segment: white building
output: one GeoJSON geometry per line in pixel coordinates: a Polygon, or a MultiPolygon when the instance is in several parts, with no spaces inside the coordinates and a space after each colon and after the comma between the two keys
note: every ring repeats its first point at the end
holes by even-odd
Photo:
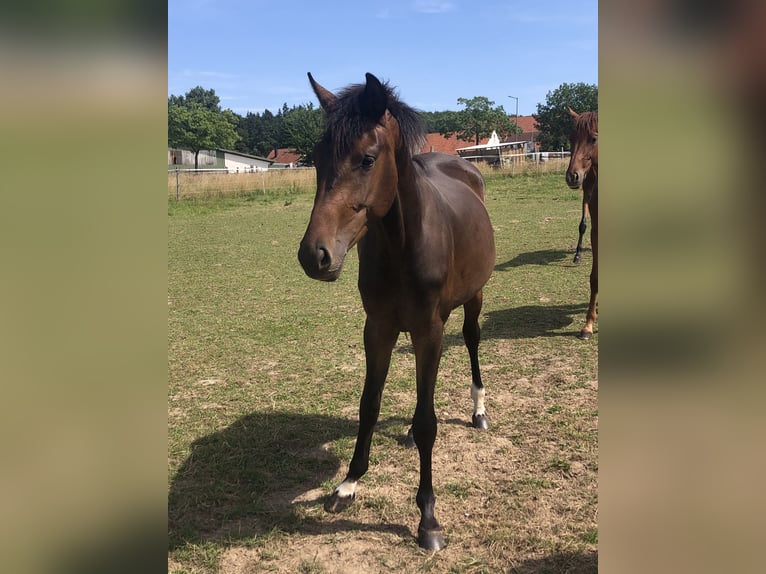
{"type": "Polygon", "coordinates": [[[230,150],[216,149],[217,155],[222,155],[224,167],[231,173],[238,173],[260,171],[267,171],[274,161],[261,157],[230,150]]]}
{"type": "MultiPolygon", "coordinates": [[[[200,150],[198,157],[198,170],[212,170],[221,171],[226,170],[230,173],[245,173],[268,170],[275,162],[266,158],[232,150],[218,149],[214,150],[200,150]]],[[[168,165],[183,169],[194,168],[194,153],[188,150],[174,149],[168,148],[168,165]]]]}

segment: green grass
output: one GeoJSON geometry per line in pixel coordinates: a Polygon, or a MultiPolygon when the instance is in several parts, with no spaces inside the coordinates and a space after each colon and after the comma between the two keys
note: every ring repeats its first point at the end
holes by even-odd
{"type": "MultiPolygon", "coordinates": [[[[280,193],[168,200],[168,425],[170,558],[179,571],[216,573],[229,547],[246,548],[275,571],[333,572],[332,565],[308,550],[288,565],[272,558],[287,545],[337,544],[352,535],[375,548],[381,562],[397,565],[404,571],[461,572],[499,571],[512,561],[537,560],[542,549],[580,548],[596,544],[595,506],[597,410],[592,382],[597,380],[598,332],[589,343],[576,339],[587,308],[590,241],[580,266],[572,264],[582,197],[566,187],[562,175],[515,175],[487,173],[488,209],[493,222],[497,251],[496,269],[484,292],[481,357],[492,429],[487,433],[468,433],[463,421],[470,420],[470,373],[461,334],[462,310],[448,322],[436,396],[440,428],[435,453],[443,454],[449,474],[434,474],[441,520],[447,524],[451,550],[427,558],[407,535],[416,524],[417,453],[403,450],[399,442],[414,409],[414,360],[409,339],[402,334],[394,353],[367,476],[363,479],[358,502],[342,515],[329,517],[316,505],[290,503],[299,493],[313,489],[328,493],[344,473],[354,446],[358,405],[364,373],[363,310],[356,288],[357,252],[350,253],[341,279],[329,284],[308,280],[297,262],[297,249],[312,207],[313,190],[293,189],[280,193]],[[561,513],[562,524],[541,524],[535,509],[541,499],[556,509],[564,492],[577,512],[561,513]],[[571,473],[570,461],[582,461],[580,474],[571,473]],[[466,462],[450,464],[463,455],[466,462]]],[[[566,564],[580,559],[564,553],[566,564]]]]}

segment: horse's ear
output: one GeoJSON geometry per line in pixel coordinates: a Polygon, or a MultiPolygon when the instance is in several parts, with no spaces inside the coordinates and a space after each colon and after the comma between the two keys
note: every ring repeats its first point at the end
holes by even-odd
{"type": "Polygon", "coordinates": [[[568,107],[568,111],[569,113],[574,119],[578,119],[580,115],[576,112],[570,107],[568,107]]]}
{"type": "Polygon", "coordinates": [[[309,71],[308,77],[313,90],[317,97],[321,106],[325,111],[326,113],[330,113],[334,108],[336,100],[336,96],[331,92],[316,82],[309,71]]]}
{"type": "Polygon", "coordinates": [[[360,102],[363,113],[369,118],[377,121],[383,116],[386,110],[388,97],[387,92],[381,83],[373,74],[366,73],[366,85],[360,102]]]}

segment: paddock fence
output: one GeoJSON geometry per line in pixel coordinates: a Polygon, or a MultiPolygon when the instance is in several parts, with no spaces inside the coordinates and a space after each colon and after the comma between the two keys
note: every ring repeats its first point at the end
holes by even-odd
{"type": "MultiPolygon", "coordinates": [[[[314,167],[278,169],[259,171],[245,171],[232,173],[227,169],[196,169],[168,168],[168,196],[177,200],[196,197],[233,197],[257,194],[268,195],[290,195],[302,192],[314,193],[316,186],[316,176],[314,167]]],[[[465,157],[474,162],[484,175],[530,176],[554,173],[563,175],[568,164],[570,152],[539,152],[524,154],[523,160],[517,157],[514,161],[489,163],[478,157],[465,157]]]]}

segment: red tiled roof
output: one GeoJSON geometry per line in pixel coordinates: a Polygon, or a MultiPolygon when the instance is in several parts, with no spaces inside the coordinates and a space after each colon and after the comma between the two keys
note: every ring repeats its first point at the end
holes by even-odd
{"type": "Polygon", "coordinates": [[[295,164],[299,161],[302,156],[301,155],[291,151],[289,148],[281,148],[275,151],[272,150],[267,157],[269,159],[277,163],[291,164],[295,164]]]}
{"type": "Polygon", "coordinates": [[[535,118],[532,116],[520,116],[517,118],[510,118],[516,120],[517,125],[521,128],[524,133],[530,133],[539,132],[539,129],[537,127],[535,118]]]}
{"type": "MultiPolygon", "coordinates": [[[[426,153],[431,151],[452,154],[457,154],[457,149],[475,145],[475,141],[468,141],[460,140],[455,136],[447,138],[438,133],[431,133],[427,135],[426,143],[421,150],[421,153],[426,153]]],[[[521,128],[523,133],[517,136],[518,141],[529,141],[535,139],[540,130],[536,126],[536,119],[532,116],[519,116],[516,120],[518,126],[521,128]]],[[[484,138],[478,143],[482,145],[487,143],[490,138],[484,138]]],[[[513,137],[509,140],[517,141],[513,137]]]]}
{"type": "MultiPolygon", "coordinates": [[[[421,153],[438,152],[457,155],[456,149],[476,144],[473,142],[461,140],[454,136],[447,138],[438,133],[431,133],[426,135],[426,141],[424,145],[421,149],[421,153]]],[[[483,144],[487,143],[489,138],[484,138],[478,143],[483,144]]]]}
{"type": "MultiPolygon", "coordinates": [[[[457,149],[475,145],[475,141],[466,141],[458,139],[455,135],[448,138],[438,133],[429,133],[426,137],[426,141],[424,145],[421,149],[421,153],[438,152],[457,155],[457,149]]],[[[528,141],[534,139],[539,132],[536,126],[536,119],[532,116],[520,116],[516,118],[517,125],[522,128],[523,133],[518,135],[518,141],[528,141]]],[[[295,164],[300,160],[300,154],[289,151],[289,148],[279,148],[276,154],[273,151],[266,157],[276,163],[295,164]]],[[[486,144],[490,138],[484,138],[480,140],[479,144],[486,144]]]]}

